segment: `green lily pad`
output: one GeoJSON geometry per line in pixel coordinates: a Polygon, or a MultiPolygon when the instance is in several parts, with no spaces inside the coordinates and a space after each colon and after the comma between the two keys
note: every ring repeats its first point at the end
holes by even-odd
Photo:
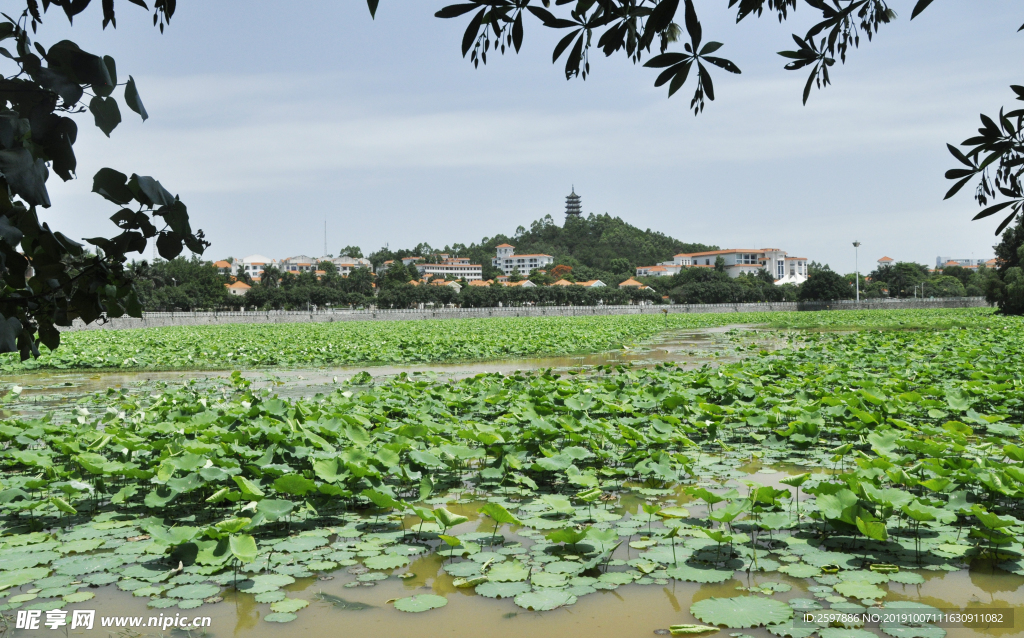
{"type": "Polygon", "coordinates": [[[283,623],[291,622],[297,618],[297,615],[293,613],[272,613],[263,618],[266,622],[283,623]]]}
{"type": "Polygon", "coordinates": [[[607,572],[598,576],[598,580],[603,583],[618,585],[624,585],[632,583],[635,579],[633,573],[629,572],[607,572]]]}
{"type": "Polygon", "coordinates": [[[443,607],[448,604],[447,598],[441,596],[426,594],[397,599],[394,604],[395,608],[403,612],[414,613],[424,612],[433,609],[443,607]]]}
{"type": "Polygon", "coordinates": [[[530,591],[530,585],[524,582],[486,582],[476,586],[475,590],[477,594],[485,597],[494,598],[513,598],[516,596],[530,591]]]}
{"type": "Polygon", "coordinates": [[[488,579],[493,582],[512,582],[525,581],[529,575],[529,571],[520,561],[513,561],[494,564],[487,573],[488,579]]]}
{"type": "Polygon", "coordinates": [[[187,599],[202,599],[214,596],[220,592],[220,587],[208,584],[193,584],[189,585],[185,585],[173,588],[167,592],[167,596],[172,598],[187,599]]]}
{"type": "Polygon", "coordinates": [[[564,587],[567,583],[567,577],[563,574],[556,574],[545,572],[534,572],[530,578],[531,582],[534,587],[550,588],[555,587],[564,587]]]}
{"type": "Polygon", "coordinates": [[[364,560],[364,565],[371,569],[394,569],[406,566],[411,562],[410,557],[394,554],[382,554],[377,556],[371,557],[364,560]]]}
{"type": "Polygon", "coordinates": [[[847,581],[836,584],[834,588],[837,592],[845,596],[860,599],[879,599],[885,597],[885,591],[875,585],[869,583],[857,581],[847,581]]]}
{"type": "Polygon", "coordinates": [[[675,567],[670,568],[666,571],[671,578],[682,581],[701,583],[720,583],[732,578],[734,571],[717,569],[713,567],[695,566],[685,563],[683,563],[675,567]]]}
{"type": "Polygon", "coordinates": [[[700,601],[691,606],[690,613],[702,622],[734,628],[746,628],[785,622],[793,618],[793,609],[786,603],[771,599],[754,596],[741,596],[730,598],[711,598],[700,601]]]}
{"type": "Polygon", "coordinates": [[[178,608],[183,609],[194,609],[200,607],[203,603],[203,599],[183,599],[178,604],[178,608]]]}
{"type": "Polygon", "coordinates": [[[309,602],[305,600],[292,598],[286,598],[271,604],[271,610],[277,613],[292,613],[300,610],[308,606],[309,602]]]}
{"type": "Polygon", "coordinates": [[[261,593],[255,596],[255,602],[264,604],[274,603],[285,599],[286,595],[284,591],[278,589],[273,591],[261,593]]]}
{"type": "Polygon", "coordinates": [[[95,597],[95,593],[91,592],[77,592],[72,594],[66,595],[63,598],[64,601],[68,603],[78,603],[93,599],[95,597]]]}
{"type": "Polygon", "coordinates": [[[516,605],[522,608],[535,611],[548,611],[566,605],[570,605],[576,603],[576,597],[569,593],[560,589],[550,588],[546,588],[541,590],[524,593],[516,596],[514,600],[516,605]]]}
{"type": "Polygon", "coordinates": [[[168,608],[177,604],[178,604],[179,600],[170,598],[158,598],[150,600],[146,607],[158,609],[168,608]]]}

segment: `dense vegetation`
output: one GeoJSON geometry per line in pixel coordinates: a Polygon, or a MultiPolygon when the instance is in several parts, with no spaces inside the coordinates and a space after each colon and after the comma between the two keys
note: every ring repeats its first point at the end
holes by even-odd
{"type": "Polygon", "coordinates": [[[186,326],[109,331],[82,331],[67,334],[60,349],[21,363],[14,354],[0,357],[0,371],[11,372],[43,369],[111,368],[128,369],[229,369],[238,367],[303,366],[414,363],[480,360],[543,354],[564,354],[616,348],[641,341],[665,329],[698,328],[736,324],[770,324],[794,327],[817,327],[839,325],[930,326],[967,325],[992,313],[986,309],[963,310],[854,311],[839,312],[650,314],[606,316],[497,318],[488,319],[268,324],[236,324],[190,327],[186,326]]]}
{"type": "MultiPolygon", "coordinates": [[[[292,621],[318,587],[284,588],[320,573],[357,585],[411,574],[406,597],[393,601],[396,611],[420,612],[444,606],[452,586],[475,589],[482,598],[510,598],[521,608],[541,611],[575,603],[579,597],[631,584],[722,583],[752,571],[778,575],[727,598],[706,598],[680,612],[680,623],[702,622],[739,629],[765,625],[776,636],[841,635],[792,623],[795,612],[823,608],[854,613],[874,604],[929,610],[924,604],[893,601],[897,587],[923,583],[927,571],[996,570],[1024,575],[1024,450],[1022,442],[1024,347],[1018,318],[957,312],[917,315],[917,324],[971,322],[971,328],[808,334],[787,350],[754,352],[746,361],[686,372],[671,365],[648,369],[604,368],[566,377],[552,372],[477,375],[454,383],[405,376],[375,384],[367,374],[327,395],[285,401],[242,380],[164,388],[113,389],[40,421],[9,418],[0,423],[4,488],[0,493],[0,590],[11,589],[4,609],[55,609],[94,598],[90,585],[130,591],[154,608],[191,609],[218,602],[225,586],[255,597],[268,622],[292,621]],[[781,599],[792,578],[807,583],[814,597],[781,599]]],[[[881,627],[888,636],[943,637],[943,629],[916,623],[881,627]]],[[[897,328],[916,318],[904,313],[865,313],[864,326],[897,328]]]]}
{"type": "Polygon", "coordinates": [[[492,279],[502,273],[490,265],[498,245],[506,243],[514,245],[517,254],[548,254],[554,257],[554,264],[571,266],[576,281],[599,279],[610,285],[615,285],[634,275],[636,267],[651,265],[671,259],[675,254],[717,249],[717,247],[698,243],[687,243],[650,229],[642,230],[607,214],[565,219],[564,226],[558,226],[550,215],[532,223],[528,230],[520,226],[513,236],[500,234],[469,245],[457,244],[446,246],[442,249],[421,244],[410,250],[394,251],[383,249],[370,255],[369,259],[377,266],[385,261],[410,256],[428,257],[432,254],[442,252],[457,256],[470,258],[472,263],[483,265],[485,279],[492,279]]]}

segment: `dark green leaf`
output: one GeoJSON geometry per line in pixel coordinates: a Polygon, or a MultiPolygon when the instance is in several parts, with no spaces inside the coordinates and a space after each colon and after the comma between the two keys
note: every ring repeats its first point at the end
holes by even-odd
{"type": "Polygon", "coordinates": [[[126,104],[131,110],[139,114],[144,121],[148,119],[148,114],[144,106],[138,93],[136,84],[132,76],[129,76],[128,82],[125,88],[125,94],[124,96],[126,104]]]}
{"type": "Polygon", "coordinates": [[[113,130],[121,121],[121,115],[116,101],[112,98],[106,98],[96,95],[90,102],[89,109],[93,113],[96,126],[102,130],[108,137],[113,130]]]}
{"type": "Polygon", "coordinates": [[[110,168],[102,168],[94,175],[93,187],[92,191],[117,204],[124,205],[132,201],[134,195],[127,185],[128,177],[122,173],[110,168]]]}

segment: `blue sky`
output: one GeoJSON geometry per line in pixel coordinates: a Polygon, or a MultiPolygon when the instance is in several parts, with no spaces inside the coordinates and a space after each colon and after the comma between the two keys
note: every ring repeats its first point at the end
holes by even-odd
{"type": "Polygon", "coordinates": [[[910,23],[911,0],[890,2],[901,17],[833,70],[833,85],[800,105],[804,72],[787,72],[775,51],[791,48],[790,32],[804,32],[814,15],[803,5],[787,24],[749,18],[737,26],[724,0],[697,2],[706,38],[726,42],[720,53],[743,68],[743,75],[715,74],[716,100],[697,118],[688,110],[691,87],[668,99],[653,70],[595,52],[589,79],[568,81],[550,56],[559,35],[529,20],[522,54],[490,57],[488,66],[474,69],[458,50],[466,20],[438,20],[431,14],[446,3],[383,0],[374,21],[361,0],[333,3],[262,2],[256,5],[210,0],[180,5],[170,27],[160,36],[146,12],[121,1],[117,29],[100,30],[99,6],[88,9],[71,26],[52,8],[37,38],[47,45],[68,36],[90,51],[116,57],[120,79],[134,75],[151,118],[145,123],[123,108],[125,120],[108,139],[80,115],[78,181],[49,181],[54,207],[43,215],[76,238],[111,232],[113,208],[90,192],[92,174],[103,166],[154,176],[187,203],[193,222],[213,243],[206,256],[321,254],[327,218],[329,253],[354,243],[367,252],[377,248],[478,241],[550,214],[559,220],[571,185],[583,198],[584,212],[607,213],[688,241],[744,248],[775,246],[846,272],[854,269],[853,239],[860,239],[862,271],[884,255],[933,265],[936,255],[990,257],[995,221],[970,222],[977,208],[967,190],[951,201],[941,200],[949,184],[942,175],[954,163],[944,146],[972,135],[980,114],[1012,103],[1008,84],[1019,83],[1024,14],[1010,1],[938,2],[910,23]]]}

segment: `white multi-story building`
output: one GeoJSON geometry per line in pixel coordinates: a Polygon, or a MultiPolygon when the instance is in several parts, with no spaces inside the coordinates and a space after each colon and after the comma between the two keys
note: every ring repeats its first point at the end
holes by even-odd
{"type": "Polygon", "coordinates": [[[514,246],[507,244],[501,244],[496,247],[497,253],[496,257],[492,258],[492,266],[498,268],[506,275],[510,275],[517,270],[524,277],[529,276],[533,270],[545,269],[553,263],[554,259],[551,255],[541,254],[534,254],[518,255],[514,254],[514,246]]]}
{"type": "Polygon", "coordinates": [[[279,262],[278,268],[283,272],[288,272],[296,275],[305,272],[316,272],[319,260],[306,255],[299,255],[284,259],[279,262]]]}
{"type": "Polygon", "coordinates": [[[482,280],[482,266],[478,264],[471,264],[469,258],[446,258],[440,263],[416,263],[415,267],[422,278],[443,278],[449,275],[461,279],[466,279],[467,281],[482,280]]]}
{"type": "Polygon", "coordinates": [[[241,272],[253,279],[258,280],[262,275],[264,269],[270,266],[277,267],[277,262],[259,254],[253,254],[242,259],[240,263],[235,261],[235,269],[232,274],[236,275],[241,272]]]}
{"type": "Polygon", "coordinates": [[[807,259],[800,257],[789,257],[785,251],[773,248],[760,249],[733,249],[679,254],[674,256],[673,262],[664,262],[655,266],[640,267],[636,269],[636,276],[670,276],[676,274],[681,268],[698,267],[714,267],[719,256],[725,261],[725,271],[732,277],[738,277],[741,273],[754,274],[761,270],[766,270],[773,275],[776,284],[791,283],[799,284],[807,279],[807,259]]]}
{"type": "Polygon", "coordinates": [[[356,258],[342,255],[334,258],[325,257],[320,259],[320,261],[331,262],[336,266],[339,274],[346,277],[354,270],[359,268],[372,269],[372,264],[368,259],[362,258],[356,258]]]}
{"type": "Polygon", "coordinates": [[[984,265],[988,266],[990,262],[996,261],[991,259],[957,258],[939,256],[936,259],[936,269],[940,269],[949,266],[958,265],[967,268],[976,268],[979,266],[984,265]]]}

